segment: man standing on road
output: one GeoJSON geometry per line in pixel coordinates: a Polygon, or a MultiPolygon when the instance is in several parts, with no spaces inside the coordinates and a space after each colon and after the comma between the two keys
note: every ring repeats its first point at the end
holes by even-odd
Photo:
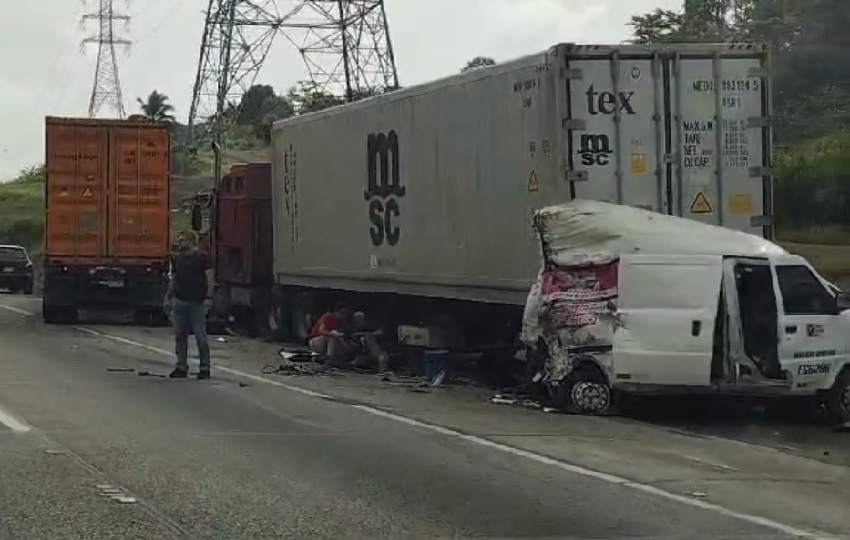
{"type": "Polygon", "coordinates": [[[173,378],[186,378],[188,374],[188,337],[191,331],[195,336],[200,362],[200,369],[196,378],[203,380],[210,378],[210,349],[206,332],[206,315],[212,304],[212,295],[214,287],[214,278],[211,257],[198,247],[197,234],[193,231],[182,231],[178,237],[178,252],[173,260],[166,302],[170,302],[175,338],[176,367],[169,376],[173,378]]]}

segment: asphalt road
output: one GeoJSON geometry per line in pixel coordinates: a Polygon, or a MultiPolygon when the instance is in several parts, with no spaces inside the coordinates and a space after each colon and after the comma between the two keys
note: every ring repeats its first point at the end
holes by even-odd
{"type": "MultiPolygon", "coordinates": [[[[231,372],[214,372],[214,381],[176,380],[138,376],[139,369],[165,373],[162,353],[66,327],[45,327],[37,316],[0,308],[0,540],[209,538],[223,540],[281,538],[600,538],[786,538],[805,531],[743,512],[739,515],[720,506],[703,505],[696,493],[693,502],[658,487],[606,475],[604,460],[594,473],[519,450],[421,425],[363,407],[241,378],[231,372]]],[[[611,439],[598,442],[600,455],[611,439]]]]}

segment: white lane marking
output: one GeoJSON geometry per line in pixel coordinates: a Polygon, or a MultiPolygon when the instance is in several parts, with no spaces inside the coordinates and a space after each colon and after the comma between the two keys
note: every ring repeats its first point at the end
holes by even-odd
{"type": "MultiPolygon", "coordinates": [[[[0,424],[4,425],[12,431],[20,433],[25,433],[30,431],[31,427],[22,422],[7,412],[0,408],[0,424]]],[[[0,308],[1,308],[14,313],[26,316],[33,315],[33,313],[24,310],[13,306],[9,306],[0,304],[0,308]]]]}
{"type": "Polygon", "coordinates": [[[725,464],[703,459],[695,456],[686,455],[682,455],[682,457],[688,460],[704,465],[725,470],[735,472],[739,470],[734,467],[725,464]]]}
{"type": "MultiPolygon", "coordinates": [[[[282,383],[260,376],[222,366],[216,366],[215,369],[236,376],[258,382],[264,383],[283,388],[311,397],[329,400],[334,400],[333,396],[282,383]]],[[[173,356],[172,352],[153,346],[122,337],[104,333],[100,331],[90,328],[81,326],[75,326],[76,329],[88,334],[104,338],[167,356],[173,356]]]]}
{"type": "Polygon", "coordinates": [[[0,304],[0,308],[1,308],[14,313],[26,316],[34,315],[34,313],[14,306],[0,304]]]}
{"type": "Polygon", "coordinates": [[[22,422],[7,412],[0,408],[0,424],[2,424],[14,432],[25,433],[30,431],[31,427],[22,422]]]}
{"type": "MultiPolygon", "coordinates": [[[[216,369],[242,378],[283,388],[306,396],[323,399],[351,407],[362,412],[407,425],[526,459],[540,464],[557,468],[567,472],[652,495],[685,505],[716,513],[723,516],[736,519],[790,536],[812,540],[833,540],[837,538],[826,533],[802,529],[759,516],[733,510],[720,505],[666,491],[662,489],[612,474],[582,467],[529,451],[451,429],[389,412],[366,405],[351,405],[330,396],[231,368],[217,366],[216,369]]],[[[80,331],[93,335],[167,356],[172,356],[172,352],[133,340],[109,334],[85,327],[77,326],[80,331]]]]}

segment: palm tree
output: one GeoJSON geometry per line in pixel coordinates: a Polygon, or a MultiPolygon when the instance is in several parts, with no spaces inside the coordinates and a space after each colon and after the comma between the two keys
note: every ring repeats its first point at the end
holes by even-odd
{"type": "Polygon", "coordinates": [[[144,101],[142,98],[137,98],[137,102],[144,116],[153,121],[168,123],[172,123],[176,120],[173,115],[174,107],[168,103],[168,96],[157,91],[153,90],[144,101]]]}

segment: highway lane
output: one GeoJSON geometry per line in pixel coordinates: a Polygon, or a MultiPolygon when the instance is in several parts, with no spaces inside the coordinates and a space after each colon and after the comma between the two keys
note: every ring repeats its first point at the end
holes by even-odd
{"type": "MultiPolygon", "coordinates": [[[[770,520],[765,526],[710,508],[701,508],[634,486],[620,485],[618,477],[593,476],[476,442],[371,413],[349,405],[261,384],[247,384],[224,372],[211,382],[173,381],[122,371],[127,365],[164,373],[162,354],[67,328],[45,327],[35,317],[0,309],[0,423],[0,504],[0,539],[145,538],[508,538],[692,538],[696,535],[717,538],[781,538],[800,530],[770,520]]],[[[601,439],[599,452],[611,442],[601,439]]],[[[456,420],[471,425],[477,418],[456,420]]]]}

